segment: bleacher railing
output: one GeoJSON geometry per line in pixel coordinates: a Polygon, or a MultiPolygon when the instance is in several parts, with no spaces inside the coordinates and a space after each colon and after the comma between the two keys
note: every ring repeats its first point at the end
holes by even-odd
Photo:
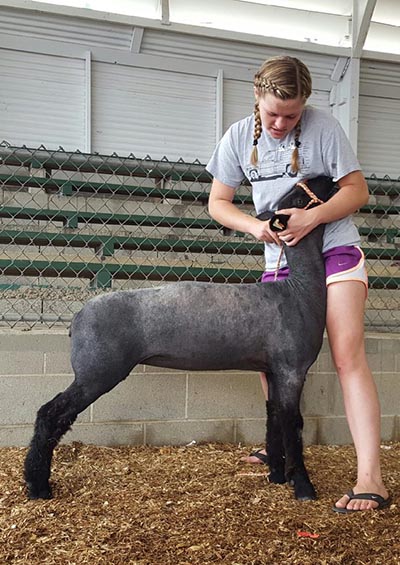
{"type": "MultiPolygon", "coordinates": [[[[170,162],[167,158],[156,161],[149,157],[143,158],[65,152],[62,148],[51,152],[42,146],[36,149],[12,147],[4,141],[0,146],[0,324],[7,327],[22,324],[30,326],[68,325],[74,313],[95,294],[185,280],[240,283],[258,281],[263,269],[263,246],[249,236],[239,233],[226,234],[221,226],[209,217],[207,206],[211,178],[201,163],[170,162]]],[[[370,288],[366,314],[366,325],[382,331],[398,331],[400,323],[399,309],[400,255],[398,244],[400,179],[369,177],[368,182],[371,194],[370,202],[355,215],[368,265],[370,288]]],[[[250,187],[244,185],[238,191],[235,202],[246,211],[253,213],[250,187]]]]}

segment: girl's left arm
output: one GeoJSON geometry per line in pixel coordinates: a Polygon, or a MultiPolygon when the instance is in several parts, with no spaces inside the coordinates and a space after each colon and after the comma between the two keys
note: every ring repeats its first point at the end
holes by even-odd
{"type": "Polygon", "coordinates": [[[321,223],[329,223],[343,218],[352,214],[368,202],[369,195],[368,190],[368,186],[362,171],[354,171],[338,180],[337,183],[340,188],[336,194],[327,202],[308,210],[294,209],[279,210],[279,212],[289,214],[290,218],[287,229],[278,235],[288,245],[295,245],[306,235],[321,223]]]}
{"type": "Polygon", "coordinates": [[[320,206],[319,214],[316,214],[318,220],[318,224],[323,223],[329,223],[333,221],[341,219],[356,212],[362,206],[368,203],[369,195],[367,183],[363,174],[361,171],[354,171],[338,180],[337,183],[340,189],[329,201],[320,206]]]}

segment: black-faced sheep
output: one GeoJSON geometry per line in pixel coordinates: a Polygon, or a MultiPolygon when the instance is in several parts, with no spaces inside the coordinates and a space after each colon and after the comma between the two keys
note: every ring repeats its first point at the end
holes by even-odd
{"type": "MultiPolygon", "coordinates": [[[[324,227],[320,226],[293,247],[284,247],[291,274],[287,280],[270,283],[240,284],[223,284],[192,282],[181,282],[156,288],[115,292],[92,298],[74,318],[71,327],[71,362],[76,377],[69,387],[38,410],[34,433],[25,462],[25,478],[30,498],[51,498],[50,471],[53,452],[60,439],[84,409],[127,377],[137,364],[141,364],[194,371],[210,371],[236,369],[266,372],[268,379],[269,391],[267,437],[270,481],[279,483],[288,482],[294,486],[296,498],[302,500],[314,499],[316,495],[304,464],[302,438],[303,423],[299,403],[307,371],[316,359],[322,344],[326,313],[326,289],[324,264],[321,251],[324,227]]],[[[299,182],[280,202],[280,208],[304,208],[316,203],[299,182]]],[[[332,193],[333,183],[327,176],[308,180],[306,185],[319,200],[326,201],[332,193]]]]}

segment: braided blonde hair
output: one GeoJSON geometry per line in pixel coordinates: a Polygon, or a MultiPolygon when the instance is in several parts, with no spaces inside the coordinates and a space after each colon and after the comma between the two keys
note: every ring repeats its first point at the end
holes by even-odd
{"type": "MultiPolygon", "coordinates": [[[[291,100],[300,97],[304,104],[311,94],[312,90],[312,79],[308,68],[303,62],[296,58],[288,56],[278,56],[266,60],[255,75],[254,84],[256,95],[261,96],[268,92],[282,100],[291,100]]],[[[262,130],[260,111],[258,102],[256,101],[254,111],[254,125],[253,148],[251,156],[251,162],[255,167],[258,162],[258,151],[257,146],[262,130]]],[[[292,170],[296,173],[300,170],[299,159],[299,152],[301,128],[301,120],[295,125],[295,147],[292,154],[291,163],[292,170]]]]}

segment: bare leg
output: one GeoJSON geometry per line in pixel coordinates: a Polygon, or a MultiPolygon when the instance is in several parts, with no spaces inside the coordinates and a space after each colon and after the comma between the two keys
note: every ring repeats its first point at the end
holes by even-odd
{"type": "Polygon", "coordinates": [[[264,395],[266,401],[268,401],[268,386],[267,377],[265,373],[260,373],[260,381],[261,385],[264,395]]]}
{"type": "MultiPolygon", "coordinates": [[[[266,402],[267,404],[268,398],[268,388],[267,377],[265,373],[260,373],[260,381],[263,392],[266,402]]],[[[255,464],[263,464],[263,461],[258,457],[250,454],[250,455],[242,457],[241,461],[248,463],[255,464]]],[[[266,449],[262,449],[257,452],[260,454],[266,456],[266,449]]]]}
{"type": "MultiPolygon", "coordinates": [[[[382,480],[380,464],[380,407],[375,383],[367,362],[364,340],[364,319],[365,289],[363,283],[356,281],[346,281],[329,285],[328,291],[327,327],[330,346],[342,390],[347,419],[354,443],[357,456],[357,481],[353,490],[355,494],[364,493],[375,493],[387,498],[388,494],[382,480]]],[[[349,501],[349,497],[345,495],[336,503],[336,507],[354,510],[364,510],[376,508],[377,502],[365,499],[349,501]]]]}

